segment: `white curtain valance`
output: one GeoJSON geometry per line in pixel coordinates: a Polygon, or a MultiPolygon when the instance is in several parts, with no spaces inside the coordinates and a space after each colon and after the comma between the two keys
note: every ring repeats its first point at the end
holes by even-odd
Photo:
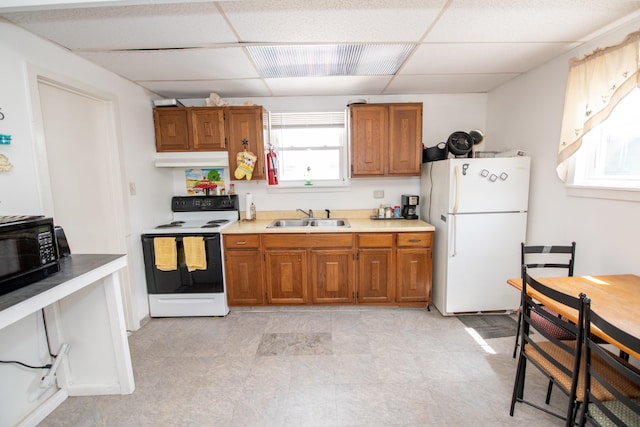
{"type": "Polygon", "coordinates": [[[580,148],[583,138],[589,131],[608,118],[615,106],[636,87],[640,86],[640,31],[628,35],[623,42],[615,46],[599,49],[579,60],[575,58],[571,60],[565,96],[564,112],[557,161],[557,174],[564,182],[567,178],[568,166],[567,161],[580,148]]]}

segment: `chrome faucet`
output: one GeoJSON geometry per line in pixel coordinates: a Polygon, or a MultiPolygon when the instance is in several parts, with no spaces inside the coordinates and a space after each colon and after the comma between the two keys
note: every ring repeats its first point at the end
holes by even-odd
{"type": "Polygon", "coordinates": [[[307,212],[301,209],[296,209],[296,211],[299,211],[303,213],[309,217],[309,218],[313,218],[313,210],[311,209],[307,212]]]}

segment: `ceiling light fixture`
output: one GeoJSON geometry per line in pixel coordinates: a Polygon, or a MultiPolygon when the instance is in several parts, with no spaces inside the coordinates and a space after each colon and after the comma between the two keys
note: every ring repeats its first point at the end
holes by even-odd
{"type": "Polygon", "coordinates": [[[355,76],[394,75],[414,48],[416,44],[334,44],[330,45],[302,45],[246,46],[247,50],[254,63],[264,78],[311,77],[336,76],[355,76]]]}

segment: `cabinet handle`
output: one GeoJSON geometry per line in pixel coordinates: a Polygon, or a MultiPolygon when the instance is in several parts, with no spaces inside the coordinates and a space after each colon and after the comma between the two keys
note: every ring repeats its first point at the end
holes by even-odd
{"type": "Polygon", "coordinates": [[[248,243],[245,241],[240,241],[236,242],[236,245],[245,245],[248,243]]]}
{"type": "Polygon", "coordinates": [[[420,240],[422,239],[410,239],[409,242],[417,243],[422,241],[420,240]]]}

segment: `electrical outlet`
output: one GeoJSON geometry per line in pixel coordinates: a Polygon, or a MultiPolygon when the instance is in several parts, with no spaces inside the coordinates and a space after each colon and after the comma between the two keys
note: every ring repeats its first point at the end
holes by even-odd
{"type": "Polygon", "coordinates": [[[381,199],[384,198],[384,191],[382,190],[375,190],[373,193],[373,197],[377,199],[381,199]]]}
{"type": "Polygon", "coordinates": [[[136,194],[136,186],[134,182],[130,182],[129,185],[129,191],[131,196],[137,195],[136,194]]]}

